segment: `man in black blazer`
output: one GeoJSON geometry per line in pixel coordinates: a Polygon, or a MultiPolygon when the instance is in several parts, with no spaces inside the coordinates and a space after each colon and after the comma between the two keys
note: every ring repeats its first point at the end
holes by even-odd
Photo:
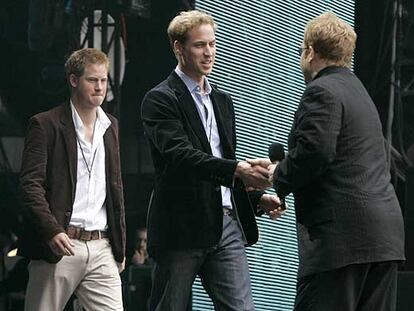
{"type": "Polygon", "coordinates": [[[390,178],[380,120],[375,106],[359,79],[349,70],[357,36],[351,27],[332,13],[325,13],[311,21],[306,27],[301,54],[301,66],[307,85],[296,113],[289,138],[289,151],[287,157],[275,168],[275,164],[270,167],[275,189],[281,198],[292,192],[295,198],[299,253],[298,283],[295,311],[339,311],[390,311],[395,310],[396,294],[397,262],[404,259],[404,235],[402,214],[390,178]]]}
{"type": "Polygon", "coordinates": [[[178,65],[168,78],[146,94],[142,104],[142,121],[150,142],[156,173],[156,179],[148,213],[148,249],[155,262],[155,268],[150,310],[186,310],[192,284],[198,273],[217,310],[254,310],[251,291],[249,274],[244,245],[254,244],[259,237],[254,215],[258,207],[276,217],[280,215],[278,208],[280,202],[276,196],[258,192],[246,193],[245,186],[251,186],[257,189],[263,189],[269,186],[267,169],[257,166],[251,166],[247,161],[236,161],[235,156],[236,145],[234,108],[230,96],[218,90],[208,82],[206,76],[211,72],[215,57],[216,44],[215,37],[216,24],[210,15],[197,11],[181,12],[171,21],[168,30],[171,45],[178,61],[178,65]]]}

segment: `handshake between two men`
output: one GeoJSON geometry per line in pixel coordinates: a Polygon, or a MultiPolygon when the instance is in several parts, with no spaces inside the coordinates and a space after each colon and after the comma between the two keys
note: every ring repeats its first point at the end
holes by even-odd
{"type": "MultiPolygon", "coordinates": [[[[235,173],[235,176],[241,179],[244,183],[248,191],[259,190],[264,190],[273,186],[273,174],[277,164],[266,158],[261,158],[259,159],[250,159],[238,162],[235,173]]],[[[283,199],[281,199],[276,195],[266,194],[266,193],[261,196],[258,207],[266,213],[272,219],[276,219],[280,217],[285,213],[286,207],[283,199]]]]}

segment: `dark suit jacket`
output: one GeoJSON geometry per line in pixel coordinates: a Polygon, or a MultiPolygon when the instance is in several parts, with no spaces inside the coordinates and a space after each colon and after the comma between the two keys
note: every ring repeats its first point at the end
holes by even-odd
{"type": "MultiPolygon", "coordinates": [[[[38,114],[30,119],[24,148],[20,180],[24,210],[25,226],[23,235],[20,240],[19,250],[21,254],[32,259],[42,259],[52,263],[59,261],[61,257],[54,255],[47,243],[54,235],[64,231],[70,222],[75,194],[77,170],[77,152],[76,135],[69,102],[45,112],[38,114]]],[[[117,120],[108,114],[111,121],[111,125],[104,134],[106,179],[107,193],[106,201],[107,219],[110,235],[110,240],[114,256],[119,263],[123,261],[125,250],[125,232],[124,203],[120,167],[118,131],[117,120]]]]}
{"type": "Polygon", "coordinates": [[[307,87],[296,112],[289,139],[289,152],[287,158],[281,162],[275,173],[275,188],[278,194],[283,197],[293,192],[295,199],[296,216],[298,224],[299,261],[299,277],[344,266],[348,264],[374,262],[404,259],[404,235],[402,214],[390,178],[380,120],[375,106],[362,84],[348,68],[338,67],[328,67],[321,71],[307,87]]]}
{"type": "MultiPolygon", "coordinates": [[[[253,210],[243,184],[238,180],[233,184],[233,177],[237,162],[235,158],[236,139],[235,134],[235,117],[231,97],[213,87],[211,98],[218,127],[223,154],[223,158],[212,157],[212,152],[194,101],[184,82],[173,72],[168,78],[146,94],[142,104],[142,118],[144,127],[149,139],[156,173],[156,179],[148,213],[148,246],[150,253],[157,249],[195,249],[211,247],[218,243],[222,233],[223,212],[220,185],[233,187],[233,198],[248,244],[254,244],[259,238],[253,210]]],[[[252,194],[253,207],[257,204],[260,194],[252,194]]]]}

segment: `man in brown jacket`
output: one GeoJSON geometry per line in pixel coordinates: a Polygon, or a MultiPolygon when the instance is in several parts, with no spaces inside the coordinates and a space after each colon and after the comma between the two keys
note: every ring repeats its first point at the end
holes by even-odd
{"type": "Polygon", "coordinates": [[[106,95],[108,69],[109,61],[105,54],[95,49],[81,49],[73,53],[66,62],[67,79],[71,89],[71,97],[69,101],[49,111],[36,115],[30,119],[24,150],[21,174],[22,197],[26,222],[25,231],[21,239],[20,253],[30,258],[29,273],[25,310],[62,310],[72,294],[75,293],[86,310],[123,310],[122,303],[121,284],[119,273],[124,266],[125,232],[124,207],[119,156],[118,126],[116,119],[104,112],[100,107],[106,95]]]}

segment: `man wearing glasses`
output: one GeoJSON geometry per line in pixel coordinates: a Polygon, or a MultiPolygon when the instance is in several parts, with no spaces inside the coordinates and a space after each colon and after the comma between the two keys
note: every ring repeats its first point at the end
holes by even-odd
{"type": "Polygon", "coordinates": [[[277,165],[270,165],[269,170],[278,196],[282,198],[293,192],[295,198],[295,207],[298,225],[299,267],[295,311],[392,311],[396,308],[397,263],[404,259],[404,235],[402,214],[390,178],[380,120],[375,106],[362,84],[350,69],[356,38],[354,30],[332,13],[325,13],[309,22],[306,28],[303,45],[300,49],[301,66],[307,86],[296,113],[288,143],[289,149],[288,156],[277,165]]]}
{"type": "Polygon", "coordinates": [[[404,259],[404,241],[403,222],[400,207],[390,180],[380,120],[375,106],[362,84],[349,68],[355,45],[356,35],[351,27],[331,13],[326,13],[309,22],[305,31],[304,43],[301,49],[301,66],[307,86],[296,114],[289,141],[289,155],[286,160],[281,162],[274,173],[274,184],[277,193],[283,197],[292,191],[295,197],[298,226],[300,260],[295,310],[316,310],[320,311],[337,310],[353,311],[360,310],[395,311],[396,293],[397,261],[404,259]]]}

